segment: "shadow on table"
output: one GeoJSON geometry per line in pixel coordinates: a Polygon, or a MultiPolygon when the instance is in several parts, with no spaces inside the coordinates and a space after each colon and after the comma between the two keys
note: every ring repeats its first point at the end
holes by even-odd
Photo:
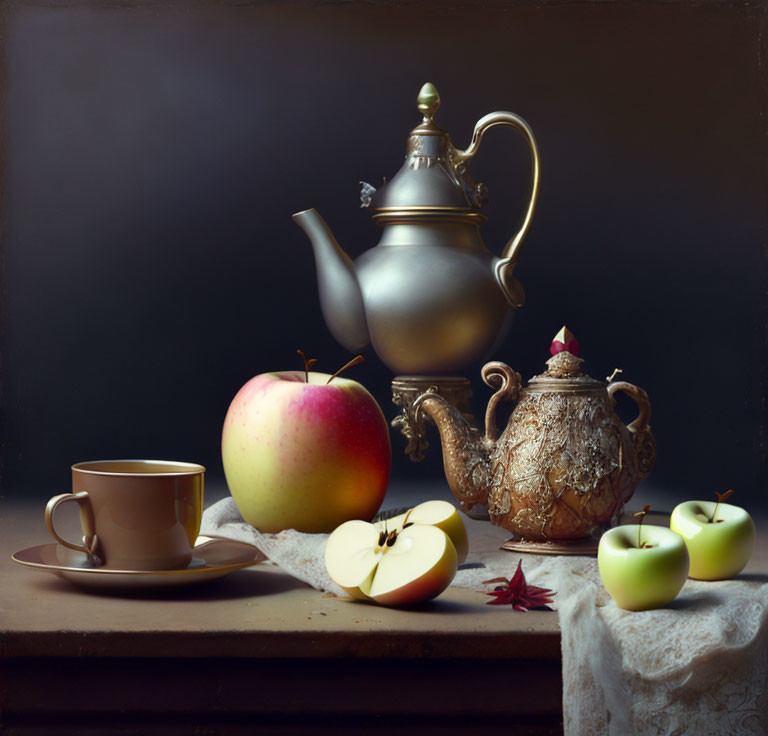
{"type": "Polygon", "coordinates": [[[435,613],[446,614],[487,613],[493,613],[492,609],[485,609],[483,604],[487,603],[487,599],[479,592],[477,602],[469,602],[441,599],[437,599],[420,604],[410,606],[399,609],[411,613],[417,614],[422,613],[431,614],[435,613]]]}
{"type": "Polygon", "coordinates": [[[680,610],[703,611],[714,607],[720,603],[721,599],[709,593],[698,593],[696,594],[684,594],[679,596],[671,602],[667,604],[665,608],[673,610],[680,610]]]}
{"type": "Polygon", "coordinates": [[[276,595],[299,589],[313,590],[310,587],[289,575],[277,573],[257,567],[237,571],[226,577],[186,587],[141,590],[116,588],[112,589],[94,589],[83,586],[75,586],[67,581],[55,578],[37,582],[38,587],[51,591],[68,592],[100,598],[128,598],[133,599],[170,601],[174,600],[197,601],[231,600],[276,595]]]}
{"type": "Polygon", "coordinates": [[[736,576],[733,580],[748,582],[768,583],[768,574],[758,573],[744,573],[736,576]]]}

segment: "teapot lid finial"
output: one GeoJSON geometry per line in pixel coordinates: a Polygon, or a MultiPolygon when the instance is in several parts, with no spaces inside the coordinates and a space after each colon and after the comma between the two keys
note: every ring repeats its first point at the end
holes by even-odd
{"type": "Polygon", "coordinates": [[[432,83],[428,82],[422,86],[417,99],[417,107],[424,117],[425,122],[429,119],[434,117],[440,105],[440,96],[435,86],[432,83]]]}

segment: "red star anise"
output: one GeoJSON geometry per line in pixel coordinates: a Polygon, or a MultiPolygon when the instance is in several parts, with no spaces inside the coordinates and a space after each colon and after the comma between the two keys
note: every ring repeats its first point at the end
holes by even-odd
{"type": "Polygon", "coordinates": [[[554,594],[551,590],[527,584],[522,569],[522,561],[519,561],[517,569],[511,580],[501,577],[486,581],[482,584],[503,583],[492,591],[485,593],[496,599],[486,602],[491,605],[502,605],[507,604],[512,605],[514,610],[524,612],[535,609],[552,610],[547,604],[551,603],[554,594]]]}

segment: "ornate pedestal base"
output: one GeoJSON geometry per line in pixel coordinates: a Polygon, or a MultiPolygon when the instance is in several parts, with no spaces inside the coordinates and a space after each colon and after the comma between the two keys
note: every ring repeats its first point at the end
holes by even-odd
{"type": "Polygon", "coordinates": [[[548,541],[528,541],[517,538],[513,538],[501,545],[500,549],[535,554],[562,555],[575,555],[596,556],[598,548],[599,540],[591,537],[570,541],[566,540],[548,541]]]}
{"type": "Polygon", "coordinates": [[[472,394],[471,385],[468,379],[461,377],[431,376],[396,376],[392,382],[393,403],[402,409],[401,414],[391,421],[391,425],[399,429],[408,441],[405,452],[413,462],[422,462],[429,444],[426,438],[426,417],[419,422],[415,420],[412,408],[413,402],[422,394],[428,391],[437,393],[459,409],[471,423],[473,418],[469,410],[469,404],[472,394]]]}

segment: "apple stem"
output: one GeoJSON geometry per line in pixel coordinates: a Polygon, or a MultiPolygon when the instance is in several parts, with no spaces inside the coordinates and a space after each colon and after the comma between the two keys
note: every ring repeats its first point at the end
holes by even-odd
{"type": "Polygon", "coordinates": [[[343,366],[335,373],[330,377],[326,383],[326,385],[331,383],[332,380],[339,375],[348,368],[352,367],[361,363],[365,360],[362,355],[358,355],[343,366]]]}
{"type": "Polygon", "coordinates": [[[718,509],[721,502],[726,502],[734,492],[734,488],[722,493],[715,491],[718,500],[712,514],[711,518],[709,519],[709,523],[714,523],[716,514],[718,509]]]}
{"type": "Polygon", "coordinates": [[[643,520],[650,509],[650,504],[646,504],[641,511],[634,514],[635,517],[639,517],[638,528],[638,542],[637,547],[641,549],[645,546],[641,542],[641,532],[643,520]]]}
{"type": "Polygon", "coordinates": [[[311,359],[307,360],[302,350],[297,350],[297,352],[303,360],[305,368],[305,382],[308,383],[308,374],[310,369],[317,361],[317,359],[311,359]]]}

